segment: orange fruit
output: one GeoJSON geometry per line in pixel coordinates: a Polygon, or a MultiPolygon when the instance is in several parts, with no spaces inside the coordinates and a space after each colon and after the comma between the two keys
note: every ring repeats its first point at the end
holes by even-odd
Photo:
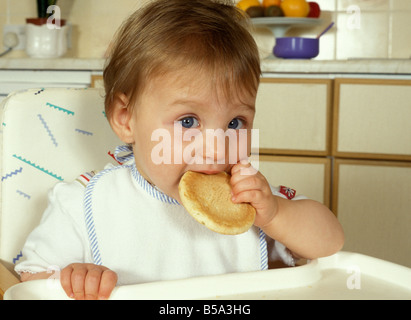
{"type": "Polygon", "coordinates": [[[259,0],[242,0],[238,2],[236,6],[240,9],[246,12],[248,8],[255,6],[261,6],[259,0]]]}
{"type": "Polygon", "coordinates": [[[286,17],[307,17],[309,13],[310,9],[310,7],[307,1],[305,0],[283,0],[281,4],[281,7],[286,17]]]}
{"type": "Polygon", "coordinates": [[[283,0],[263,0],[262,5],[265,9],[266,8],[270,6],[280,6],[282,1],[283,0]]]}

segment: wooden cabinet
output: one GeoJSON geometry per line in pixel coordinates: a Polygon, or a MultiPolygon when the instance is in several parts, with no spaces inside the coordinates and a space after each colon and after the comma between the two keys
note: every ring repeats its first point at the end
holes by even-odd
{"type": "Polygon", "coordinates": [[[276,79],[264,78],[261,82],[256,101],[256,115],[254,127],[260,130],[260,152],[271,154],[324,156],[329,154],[331,121],[332,84],[332,80],[324,79],[276,79]]]}
{"type": "Polygon", "coordinates": [[[376,80],[354,79],[335,79],[334,119],[333,142],[333,155],[337,157],[380,159],[407,160],[411,161],[411,81],[399,80],[376,80]]]}
{"type": "Polygon", "coordinates": [[[411,235],[411,155],[411,80],[365,79],[272,79],[264,78],[258,93],[256,106],[257,112],[254,127],[259,129],[260,155],[259,168],[273,186],[286,185],[309,197],[330,207],[342,224],[346,235],[346,242],[343,250],[358,252],[391,261],[411,267],[411,235]]]}
{"type": "Polygon", "coordinates": [[[332,205],[333,212],[337,214],[339,220],[344,228],[346,239],[344,250],[362,253],[411,267],[411,238],[410,234],[411,224],[411,162],[405,162],[358,160],[337,159],[335,163],[332,205]]]}
{"type": "Polygon", "coordinates": [[[276,186],[281,185],[288,186],[296,190],[298,194],[303,194],[309,198],[325,204],[329,207],[331,172],[331,160],[326,158],[291,157],[281,156],[260,156],[259,163],[259,170],[267,179],[272,185],[276,186]]]}
{"type": "Polygon", "coordinates": [[[411,223],[411,80],[349,79],[336,79],[334,92],[333,133],[332,154],[335,159],[333,178],[332,208],[343,226],[346,236],[344,250],[358,252],[391,261],[411,267],[411,239],[410,235],[411,223]]]}
{"type": "Polygon", "coordinates": [[[259,168],[273,186],[286,185],[298,191],[296,192],[330,206],[330,174],[331,160],[326,157],[330,154],[331,131],[332,89],[332,80],[326,79],[284,79],[262,78],[256,101],[256,113],[254,128],[259,130],[259,148],[260,154],[265,155],[260,157],[259,168]]]}

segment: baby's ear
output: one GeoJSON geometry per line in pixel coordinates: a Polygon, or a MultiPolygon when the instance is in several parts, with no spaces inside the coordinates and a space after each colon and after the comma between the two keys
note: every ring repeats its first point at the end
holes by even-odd
{"type": "Polygon", "coordinates": [[[129,99],[126,95],[122,93],[118,93],[114,97],[111,108],[112,109],[110,118],[109,122],[113,130],[120,139],[124,142],[130,144],[134,144],[134,138],[131,123],[132,116],[132,112],[129,107],[129,99]]]}

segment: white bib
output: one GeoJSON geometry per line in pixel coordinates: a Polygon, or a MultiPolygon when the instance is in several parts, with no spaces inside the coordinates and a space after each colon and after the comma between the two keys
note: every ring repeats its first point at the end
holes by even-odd
{"type": "Polygon", "coordinates": [[[255,226],[243,234],[234,236],[222,235],[211,231],[194,220],[178,202],[156,189],[145,180],[136,169],[135,165],[131,164],[107,169],[94,176],[87,185],[85,196],[85,208],[86,222],[94,263],[108,267],[119,274],[119,284],[139,283],[155,281],[176,279],[236,272],[243,272],[267,269],[267,246],[264,233],[255,226]]]}

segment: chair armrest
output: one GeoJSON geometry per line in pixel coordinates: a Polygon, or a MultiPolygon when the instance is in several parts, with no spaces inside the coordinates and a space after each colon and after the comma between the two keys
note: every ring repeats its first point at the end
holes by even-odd
{"type": "Polygon", "coordinates": [[[2,300],[5,292],[7,289],[21,282],[20,281],[20,280],[11,272],[1,263],[0,264],[0,300],[2,300]]]}

